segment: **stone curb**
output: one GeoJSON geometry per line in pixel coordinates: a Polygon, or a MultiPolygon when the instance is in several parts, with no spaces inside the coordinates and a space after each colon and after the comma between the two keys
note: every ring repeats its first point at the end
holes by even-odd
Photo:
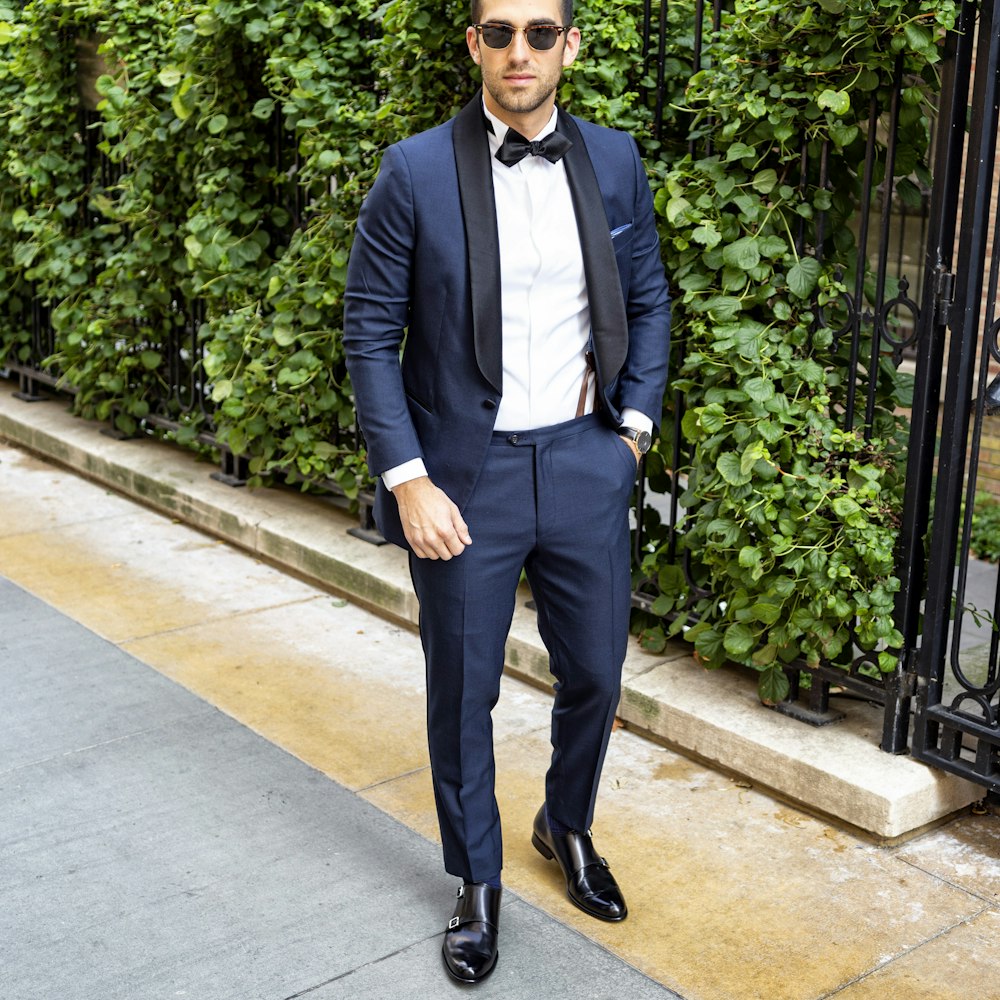
{"type": "MultiPolygon", "coordinates": [[[[619,716],[629,727],[770,790],[810,810],[861,830],[886,843],[903,839],[982,798],[983,788],[905,757],[880,752],[881,709],[860,702],[848,701],[843,722],[817,729],[762,708],[757,698],[755,678],[740,670],[704,671],[694,662],[686,645],[678,643],[657,657],[644,652],[633,641],[626,660],[619,716]]],[[[103,425],[75,418],[59,398],[29,405],[13,397],[14,384],[0,380],[0,438],[65,466],[146,505],[236,545],[282,568],[344,595],[377,612],[416,626],[418,611],[403,552],[391,545],[376,547],[346,533],[357,522],[334,501],[282,489],[238,490],[209,478],[213,468],[178,447],[154,440],[116,440],[101,433],[103,425]]],[[[507,672],[538,685],[551,685],[546,653],[535,628],[534,614],[520,600],[507,647],[507,672]]]]}

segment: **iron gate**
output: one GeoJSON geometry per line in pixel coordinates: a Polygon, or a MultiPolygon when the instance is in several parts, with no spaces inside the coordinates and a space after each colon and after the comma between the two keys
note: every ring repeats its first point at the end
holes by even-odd
{"type": "Polygon", "coordinates": [[[982,564],[974,563],[973,507],[986,416],[1000,409],[1000,317],[996,316],[1000,255],[993,250],[1000,235],[996,209],[996,161],[1000,100],[1000,0],[964,3],[946,58],[927,256],[927,281],[917,369],[902,541],[905,570],[899,614],[906,647],[897,681],[897,736],[905,739],[907,704],[912,695],[915,716],[910,753],[917,758],[999,791],[1000,785],[1000,673],[998,669],[1000,600],[995,567],[989,572],[993,608],[978,608],[969,602],[970,572],[982,572],[982,564]],[[933,492],[935,438],[940,438],[933,492]]]}

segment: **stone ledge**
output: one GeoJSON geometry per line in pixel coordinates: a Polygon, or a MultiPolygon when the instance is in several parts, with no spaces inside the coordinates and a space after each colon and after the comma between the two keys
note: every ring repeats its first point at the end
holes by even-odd
{"type": "MultiPolygon", "coordinates": [[[[848,702],[845,721],[818,730],[764,709],[757,699],[755,677],[739,670],[703,671],[682,643],[655,657],[631,643],[625,666],[619,715],[628,725],[685,752],[770,789],[804,807],[864,831],[884,842],[900,840],[979,800],[983,788],[910,759],[882,753],[877,747],[881,726],[881,710],[860,702],[848,702]]],[[[62,399],[28,404],[12,397],[13,385],[0,379],[0,437],[244,549],[276,565],[351,598],[369,608],[415,626],[418,608],[410,586],[405,554],[393,546],[375,547],[345,533],[355,523],[342,509],[321,498],[278,489],[236,490],[208,477],[213,468],[178,447],[155,441],[120,441],[101,434],[102,425],[72,417],[62,399]]],[[[551,685],[546,654],[536,631],[534,614],[519,602],[507,649],[507,672],[536,684],[551,685]]]]}

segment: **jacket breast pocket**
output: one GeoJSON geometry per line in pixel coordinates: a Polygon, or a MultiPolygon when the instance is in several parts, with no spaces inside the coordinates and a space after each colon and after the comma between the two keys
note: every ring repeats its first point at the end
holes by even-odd
{"type": "Polygon", "coordinates": [[[630,253],[634,242],[635,232],[633,224],[630,222],[621,226],[612,229],[610,234],[613,248],[617,258],[630,253]]]}

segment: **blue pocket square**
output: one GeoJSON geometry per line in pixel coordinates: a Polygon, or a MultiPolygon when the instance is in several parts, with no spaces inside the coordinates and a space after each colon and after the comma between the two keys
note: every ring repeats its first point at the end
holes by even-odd
{"type": "Polygon", "coordinates": [[[633,224],[630,222],[614,229],[610,233],[610,237],[613,239],[625,231],[631,228],[633,224]]]}

